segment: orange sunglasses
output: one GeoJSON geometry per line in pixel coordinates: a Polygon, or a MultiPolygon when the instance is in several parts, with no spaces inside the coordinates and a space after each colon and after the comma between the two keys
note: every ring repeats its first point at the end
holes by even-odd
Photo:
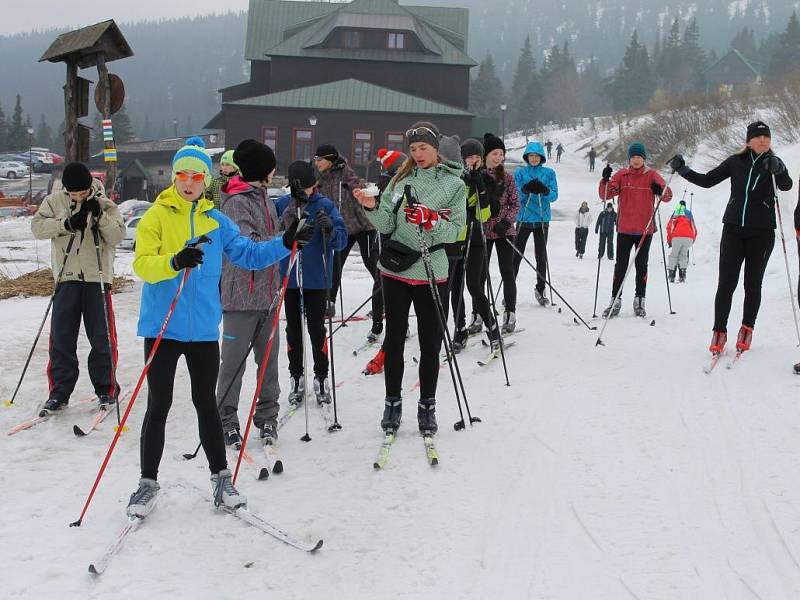
{"type": "Polygon", "coordinates": [[[198,183],[204,181],[205,175],[201,173],[195,173],[191,174],[184,172],[176,172],[176,180],[183,182],[190,180],[195,183],[198,183]]]}

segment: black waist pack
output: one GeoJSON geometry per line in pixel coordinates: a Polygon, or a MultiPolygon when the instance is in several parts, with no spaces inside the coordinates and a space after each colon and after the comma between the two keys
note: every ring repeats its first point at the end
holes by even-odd
{"type": "Polygon", "coordinates": [[[395,240],[390,239],[383,245],[380,257],[380,264],[385,268],[394,272],[402,272],[412,267],[421,257],[422,253],[407,246],[395,240]]]}

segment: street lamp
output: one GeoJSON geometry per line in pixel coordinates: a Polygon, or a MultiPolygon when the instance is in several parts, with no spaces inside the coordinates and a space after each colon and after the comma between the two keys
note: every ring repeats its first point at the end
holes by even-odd
{"type": "Polygon", "coordinates": [[[504,103],[500,105],[501,112],[502,130],[502,139],[505,145],[505,116],[507,107],[508,106],[504,103]]]}
{"type": "Polygon", "coordinates": [[[30,127],[26,129],[29,137],[29,193],[28,200],[30,204],[32,201],[32,173],[33,169],[32,156],[32,145],[33,141],[32,137],[34,133],[34,129],[30,127]]]}
{"type": "Polygon", "coordinates": [[[173,119],[174,137],[176,140],[178,137],[178,123],[177,119],[173,119]]]}

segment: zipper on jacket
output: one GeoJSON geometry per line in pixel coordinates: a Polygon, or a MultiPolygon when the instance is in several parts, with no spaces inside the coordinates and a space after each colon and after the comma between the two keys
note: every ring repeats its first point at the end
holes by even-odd
{"type": "MultiPolygon", "coordinates": [[[[741,227],[745,227],[745,222],[746,210],[749,200],[750,182],[752,177],[752,173],[756,163],[762,154],[758,154],[754,159],[751,159],[751,166],[749,171],[748,176],[747,182],[745,188],[745,198],[742,213],[741,227]]],[[[758,180],[759,175],[756,180],[756,184],[758,180]]]]}
{"type": "MultiPolygon", "coordinates": [[[[196,290],[196,279],[189,274],[189,280],[191,284],[189,303],[188,327],[189,341],[194,341],[193,330],[193,318],[192,320],[193,312],[193,307],[196,290]]],[[[190,240],[194,240],[194,214],[196,206],[196,202],[192,202],[189,218],[190,224],[190,240]]]]}

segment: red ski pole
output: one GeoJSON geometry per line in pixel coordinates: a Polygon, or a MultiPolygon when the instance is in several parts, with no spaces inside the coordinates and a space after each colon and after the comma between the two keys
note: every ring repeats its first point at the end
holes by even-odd
{"type": "Polygon", "coordinates": [[[240,448],[232,481],[235,486],[238,474],[245,450],[250,431],[257,402],[262,386],[265,373],[278,324],[280,320],[280,312],[286,292],[290,275],[295,262],[297,258],[297,242],[294,242],[287,270],[282,282],[281,290],[275,312],[270,334],[258,374],[257,383],[253,397],[242,442],[241,448],[240,448]]]}
{"type": "MultiPolygon", "coordinates": [[[[191,270],[187,268],[184,271],[181,281],[157,336],[123,415],[88,496],[78,519],[70,524],[70,527],[79,527],[89,507],[118,441],[124,429],[127,420],[159,346],[176,307],[180,296],[188,279],[191,270]]],[[[204,235],[195,243],[189,245],[198,246],[205,242],[212,241],[204,235]]]]}

